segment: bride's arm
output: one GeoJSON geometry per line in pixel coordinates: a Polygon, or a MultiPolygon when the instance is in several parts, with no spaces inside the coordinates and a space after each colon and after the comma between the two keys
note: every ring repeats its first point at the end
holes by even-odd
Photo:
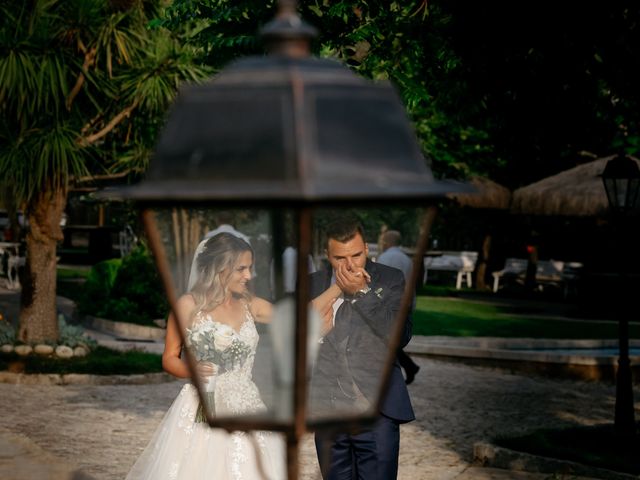
{"type": "MultiPolygon", "coordinates": [[[[173,312],[171,312],[168,319],[164,350],[162,356],[162,365],[164,370],[168,373],[177,377],[184,378],[192,377],[185,359],[180,358],[182,347],[182,341],[180,335],[178,322],[173,312]]],[[[192,295],[184,295],[178,299],[176,307],[181,318],[188,319],[195,305],[192,295]]]]}
{"type": "Polygon", "coordinates": [[[273,305],[269,302],[263,299],[258,297],[254,297],[250,303],[250,310],[256,322],[263,323],[270,323],[272,315],[273,309],[273,305]]]}
{"type": "Polygon", "coordinates": [[[321,336],[325,336],[333,327],[333,306],[337,298],[341,296],[342,292],[338,286],[334,283],[322,293],[311,301],[311,305],[319,315],[321,319],[320,332],[321,336]]]}

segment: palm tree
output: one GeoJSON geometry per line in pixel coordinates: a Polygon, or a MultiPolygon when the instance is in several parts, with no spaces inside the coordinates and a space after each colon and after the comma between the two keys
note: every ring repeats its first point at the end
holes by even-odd
{"type": "Polygon", "coordinates": [[[19,339],[26,342],[56,341],[58,337],[55,302],[56,282],[56,244],[63,237],[60,223],[66,204],[68,188],[74,183],[101,174],[143,171],[164,111],[172,100],[181,80],[195,81],[204,77],[208,71],[197,63],[197,51],[180,41],[179,33],[170,33],[153,25],[161,13],[161,0],[9,0],[0,7],[0,183],[25,211],[29,226],[26,238],[26,266],[21,297],[19,339]]]}

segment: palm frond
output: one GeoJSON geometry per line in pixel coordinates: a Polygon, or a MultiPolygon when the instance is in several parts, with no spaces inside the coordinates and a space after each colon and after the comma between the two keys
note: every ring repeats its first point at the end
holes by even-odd
{"type": "Polygon", "coordinates": [[[212,72],[211,68],[197,64],[195,59],[199,53],[188,45],[183,45],[173,39],[158,32],[150,38],[148,54],[144,62],[137,68],[131,69],[117,79],[122,83],[123,98],[128,98],[130,103],[137,102],[141,108],[149,112],[158,114],[164,112],[174,98],[180,83],[186,81],[196,82],[208,77],[212,72]]]}
{"type": "Polygon", "coordinates": [[[32,95],[36,89],[36,77],[37,65],[34,63],[33,58],[24,51],[16,49],[12,49],[7,52],[5,56],[0,57],[0,100],[2,103],[9,102],[16,106],[16,108],[31,111],[36,100],[32,95]]]}
{"type": "Polygon", "coordinates": [[[15,192],[20,201],[28,201],[33,198],[44,189],[55,188],[66,188],[70,176],[80,176],[88,174],[85,164],[86,153],[76,145],[77,132],[63,124],[54,124],[49,126],[30,129],[11,139],[10,143],[6,144],[0,153],[0,175],[15,186],[15,192]]]}
{"type": "Polygon", "coordinates": [[[62,53],[58,51],[49,51],[40,57],[38,67],[38,74],[36,80],[35,101],[35,108],[49,111],[53,110],[57,111],[62,107],[65,98],[69,90],[66,77],[67,68],[65,59],[62,53]]]}
{"type": "Polygon", "coordinates": [[[133,59],[138,56],[138,51],[142,45],[140,37],[127,23],[127,12],[118,12],[110,15],[102,25],[97,35],[96,45],[98,49],[97,62],[101,61],[103,53],[105,58],[105,67],[110,78],[113,77],[114,61],[122,64],[131,65],[133,59]]]}

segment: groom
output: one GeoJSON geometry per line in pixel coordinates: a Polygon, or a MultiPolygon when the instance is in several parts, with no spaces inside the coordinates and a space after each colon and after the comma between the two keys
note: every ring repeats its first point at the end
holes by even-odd
{"type": "MultiPolygon", "coordinates": [[[[312,304],[322,317],[321,339],[311,384],[311,412],[353,413],[364,410],[373,404],[378,390],[389,337],[399,310],[405,284],[402,272],[396,269],[370,262],[367,258],[368,250],[360,224],[354,218],[344,217],[333,221],[326,229],[326,253],[331,268],[310,275],[312,304]]],[[[387,480],[397,478],[399,446],[399,425],[415,418],[403,376],[396,359],[393,366],[388,391],[379,412],[379,418],[374,427],[356,434],[340,433],[332,437],[316,433],[316,449],[324,480],[359,478],[387,480]]],[[[407,344],[411,335],[411,322],[409,318],[405,325],[401,347],[407,344]]]]}

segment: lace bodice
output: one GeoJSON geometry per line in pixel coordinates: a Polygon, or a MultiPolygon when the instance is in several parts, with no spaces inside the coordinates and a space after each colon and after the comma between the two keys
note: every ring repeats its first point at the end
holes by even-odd
{"type": "Polygon", "coordinates": [[[237,331],[226,324],[215,321],[209,313],[198,312],[194,323],[186,332],[186,343],[193,353],[198,361],[208,361],[215,364],[220,368],[215,378],[215,393],[216,415],[235,415],[243,413],[256,412],[265,408],[256,386],[252,381],[252,372],[259,336],[255,326],[254,319],[249,309],[246,305],[244,320],[237,331]]]}

